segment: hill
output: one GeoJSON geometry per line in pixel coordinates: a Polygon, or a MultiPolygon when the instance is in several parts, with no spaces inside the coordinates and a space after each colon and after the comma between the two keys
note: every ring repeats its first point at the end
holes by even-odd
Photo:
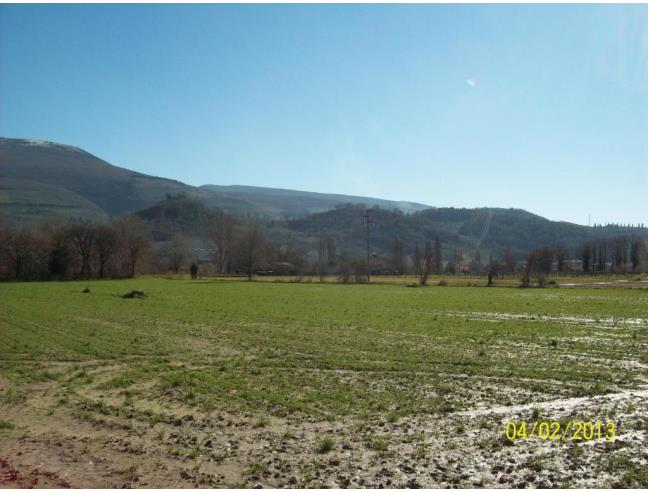
{"type": "MultiPolygon", "coordinates": [[[[409,214],[398,211],[374,207],[372,211],[371,248],[376,255],[390,255],[396,237],[403,242],[404,254],[411,255],[417,241],[422,248],[425,241],[438,238],[442,241],[444,260],[451,260],[455,250],[460,250],[464,259],[470,259],[478,250],[484,262],[490,254],[500,258],[508,248],[516,258],[520,259],[530,250],[547,245],[564,247],[570,257],[574,257],[577,249],[584,241],[591,241],[623,235],[628,236],[636,235],[648,239],[648,229],[613,227],[590,227],[564,222],[555,222],[520,209],[488,208],[469,209],[435,208],[409,214]]],[[[335,236],[337,254],[346,257],[364,257],[366,250],[366,227],[362,219],[367,207],[357,204],[344,204],[331,210],[302,217],[284,220],[266,219],[263,223],[266,236],[274,242],[292,245],[309,252],[314,257],[320,236],[335,236]]],[[[208,225],[220,212],[205,206],[201,201],[186,196],[170,197],[135,214],[149,224],[157,239],[164,240],[177,233],[196,238],[205,237],[208,225]]],[[[242,223],[239,216],[235,221],[239,228],[242,223]]]]}
{"type": "Polygon", "coordinates": [[[269,216],[277,218],[284,218],[302,216],[329,210],[340,204],[364,204],[370,207],[379,207],[390,210],[399,210],[405,212],[414,212],[431,208],[427,205],[413,202],[388,200],[361,196],[323,193],[273,188],[236,185],[227,186],[215,185],[205,185],[200,188],[234,198],[247,201],[263,211],[269,216]]]}
{"type": "Polygon", "coordinates": [[[182,195],[175,196],[171,195],[161,201],[134,214],[139,218],[148,223],[152,230],[154,239],[159,240],[168,240],[175,234],[191,237],[197,237],[204,236],[211,221],[215,220],[221,213],[219,209],[209,208],[200,200],[182,195]]]}
{"type": "MultiPolygon", "coordinates": [[[[500,257],[508,248],[518,259],[532,249],[546,245],[562,246],[572,255],[582,242],[622,235],[638,235],[648,240],[648,229],[609,227],[590,227],[564,222],[555,222],[520,209],[488,208],[467,209],[449,208],[433,208],[410,214],[381,209],[374,209],[371,233],[372,241],[372,250],[378,254],[387,254],[391,251],[395,237],[402,239],[406,255],[412,253],[416,240],[419,244],[437,237],[444,243],[444,258],[449,260],[455,249],[461,250],[465,255],[472,255],[478,250],[485,261],[490,253],[500,257]]],[[[323,235],[336,236],[339,252],[352,256],[362,254],[366,247],[365,227],[361,219],[365,209],[361,206],[340,206],[333,210],[298,219],[290,220],[276,227],[285,227],[284,234],[292,234],[315,247],[316,238],[323,235]]],[[[273,234],[280,236],[279,230],[273,234]]]]}

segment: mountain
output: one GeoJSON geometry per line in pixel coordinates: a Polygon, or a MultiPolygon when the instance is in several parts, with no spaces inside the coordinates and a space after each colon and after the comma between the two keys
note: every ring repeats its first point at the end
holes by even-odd
{"type": "Polygon", "coordinates": [[[365,250],[365,228],[361,219],[367,206],[373,208],[372,249],[377,253],[384,254],[390,252],[395,236],[403,241],[406,252],[410,253],[415,244],[438,237],[443,241],[446,258],[457,248],[470,255],[479,250],[485,260],[489,254],[500,255],[509,247],[518,258],[534,247],[546,245],[562,245],[572,253],[581,242],[620,235],[638,235],[648,239],[648,230],[644,228],[589,227],[563,222],[555,222],[519,209],[488,208],[466,209],[428,207],[419,203],[388,201],[374,198],[247,186],[225,186],[209,185],[195,187],[174,180],[151,176],[115,166],[79,148],[46,141],[0,138],[0,217],[17,222],[39,220],[76,219],[101,220],[127,213],[135,213],[150,224],[157,238],[164,238],[176,233],[197,237],[202,235],[211,218],[224,211],[241,216],[249,214],[263,218],[268,237],[280,241],[292,241],[311,251],[315,251],[319,236],[330,235],[337,237],[338,252],[352,256],[362,255],[365,250]]]}
{"type": "MultiPolygon", "coordinates": [[[[94,207],[78,202],[77,197],[81,197],[100,209],[107,216],[118,215],[143,208],[163,198],[166,193],[179,193],[188,191],[186,185],[176,181],[149,176],[112,165],[93,155],[79,148],[51,142],[32,140],[2,138],[0,142],[0,177],[11,179],[14,186],[8,200],[1,200],[5,215],[7,203],[14,205],[15,195],[26,189],[38,190],[39,186],[49,186],[48,191],[52,201],[59,201],[62,207],[80,204],[82,211],[94,207]]],[[[39,211],[45,201],[42,195],[35,190],[20,204],[25,208],[33,207],[35,211],[39,211]]]]}
{"type": "Polygon", "coordinates": [[[0,177],[0,218],[4,217],[17,222],[26,222],[46,218],[50,220],[76,218],[94,221],[101,221],[106,219],[107,215],[103,209],[93,202],[72,191],[52,185],[30,180],[22,180],[0,177]]]}
{"type": "Polygon", "coordinates": [[[396,201],[359,196],[302,191],[274,188],[236,185],[227,186],[217,185],[203,185],[201,189],[219,193],[221,195],[247,201],[263,211],[271,217],[284,218],[302,216],[329,210],[340,204],[364,204],[370,207],[380,207],[386,209],[393,209],[405,212],[414,212],[430,208],[429,206],[414,202],[396,201]]]}
{"type": "MultiPolygon", "coordinates": [[[[490,253],[499,258],[508,248],[515,257],[521,258],[530,250],[547,245],[564,247],[572,257],[579,245],[584,242],[624,235],[629,236],[636,235],[648,240],[648,229],[610,226],[604,227],[589,227],[566,222],[555,222],[520,209],[488,208],[467,209],[451,208],[432,208],[410,214],[376,208],[372,213],[371,238],[372,250],[378,254],[389,254],[393,247],[394,238],[398,237],[403,243],[405,254],[411,254],[417,241],[424,248],[424,241],[439,238],[443,243],[444,259],[450,260],[454,249],[460,250],[468,257],[479,251],[484,262],[490,253]]],[[[366,247],[366,230],[361,218],[365,211],[364,207],[348,205],[306,217],[274,224],[271,233],[276,238],[283,236],[295,238],[309,244],[311,249],[315,248],[319,237],[329,235],[336,237],[338,252],[351,256],[363,255],[366,247]]]]}
{"type": "Polygon", "coordinates": [[[183,195],[200,200],[207,206],[239,214],[252,214],[267,218],[286,218],[327,210],[341,203],[360,203],[408,211],[421,210],[425,205],[363,197],[305,192],[256,187],[207,185],[197,188],[172,179],[151,176],[113,165],[77,147],[39,140],[0,138],[0,216],[13,221],[65,218],[98,220],[140,210],[152,206],[169,195],[183,195]]]}

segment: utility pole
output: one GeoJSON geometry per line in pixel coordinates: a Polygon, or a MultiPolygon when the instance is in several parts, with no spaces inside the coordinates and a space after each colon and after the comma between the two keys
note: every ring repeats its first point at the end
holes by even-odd
{"type": "Polygon", "coordinates": [[[370,276],[371,268],[370,259],[371,255],[370,250],[370,226],[373,222],[373,219],[371,215],[372,209],[367,208],[365,213],[362,217],[366,225],[366,249],[367,259],[366,257],[367,265],[367,282],[370,283],[370,276]]]}

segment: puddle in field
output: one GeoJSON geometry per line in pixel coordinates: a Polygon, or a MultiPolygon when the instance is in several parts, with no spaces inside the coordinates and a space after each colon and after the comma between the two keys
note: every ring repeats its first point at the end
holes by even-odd
{"type": "Polygon", "coordinates": [[[567,324],[588,325],[596,325],[610,327],[622,326],[629,327],[648,327],[648,319],[644,318],[621,318],[609,316],[599,317],[594,317],[567,315],[536,315],[528,313],[486,312],[449,311],[444,313],[446,315],[480,321],[491,321],[495,322],[505,320],[509,320],[547,322],[554,322],[567,324]]]}
{"type": "Polygon", "coordinates": [[[625,390],[610,394],[588,397],[565,398],[533,403],[529,404],[506,406],[495,406],[487,408],[475,409],[459,412],[456,414],[471,417],[494,414],[509,414],[536,409],[566,412],[585,405],[589,406],[606,403],[611,403],[622,400],[637,398],[648,398],[648,389],[640,389],[638,390],[625,390]]]}

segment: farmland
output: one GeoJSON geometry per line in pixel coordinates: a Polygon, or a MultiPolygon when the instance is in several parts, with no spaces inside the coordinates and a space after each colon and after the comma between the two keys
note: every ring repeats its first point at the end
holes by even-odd
{"type": "Polygon", "coordinates": [[[100,487],[331,487],[469,487],[648,486],[648,291],[640,288],[490,288],[459,285],[410,288],[398,282],[373,285],[342,285],[337,283],[166,279],[149,277],[129,280],[0,284],[0,478],[0,485],[100,487]],[[614,421],[618,437],[612,440],[550,442],[537,439],[509,441],[503,438],[506,421],[614,421]],[[145,299],[124,299],[121,295],[135,288],[144,291],[145,299]]]}

